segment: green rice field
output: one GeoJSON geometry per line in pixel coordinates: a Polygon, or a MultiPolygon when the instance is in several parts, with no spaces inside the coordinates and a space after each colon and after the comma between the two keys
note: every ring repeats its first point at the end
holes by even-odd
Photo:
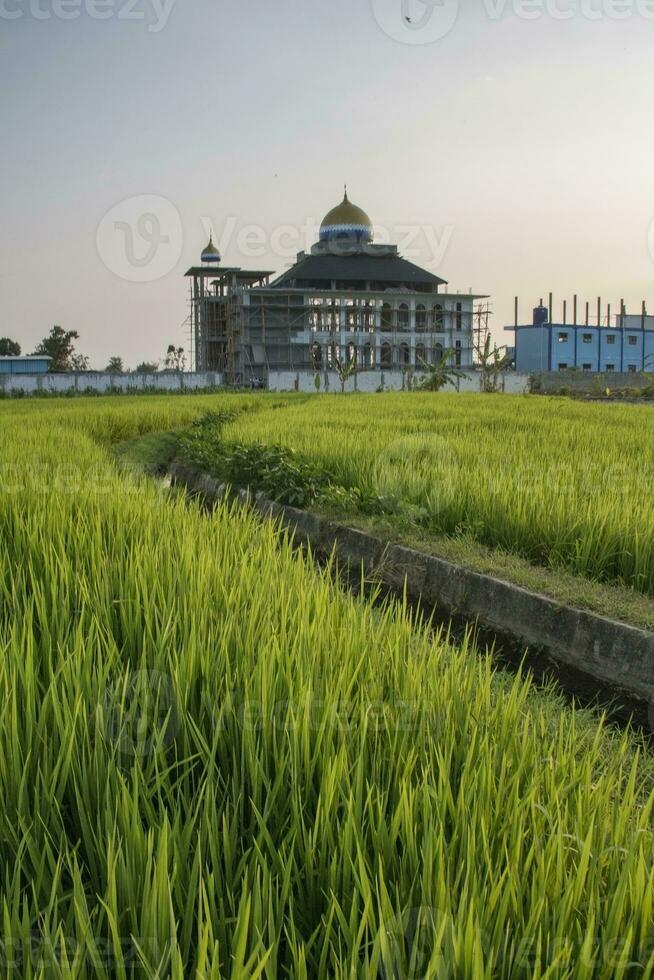
{"type": "MultiPolygon", "coordinates": [[[[400,393],[379,396],[324,396],[291,404],[282,411],[244,412],[221,430],[223,444],[283,446],[328,472],[330,482],[348,491],[342,498],[346,505],[371,505],[436,533],[468,533],[482,544],[506,549],[541,565],[564,568],[599,581],[616,581],[650,596],[654,595],[654,415],[648,406],[585,404],[554,398],[400,393]]],[[[330,503],[339,502],[339,494],[327,494],[330,503]]]]}
{"type": "Polygon", "coordinates": [[[331,574],[293,550],[275,527],[228,503],[211,513],[120,461],[115,451],[125,441],[187,428],[211,411],[216,422],[194,427],[200,443],[213,424],[226,444],[290,445],[338,487],[407,506],[410,518],[444,528],[466,525],[482,538],[652,592],[651,425],[647,409],[582,406],[543,399],[395,395],[345,398],[226,395],[0,403],[0,978],[264,978],[416,980],[420,978],[646,978],[654,975],[654,838],[652,831],[654,764],[650,748],[631,731],[616,732],[595,714],[572,707],[551,690],[535,690],[528,676],[501,673],[470,638],[456,644],[398,603],[375,605],[340,588],[331,574]]]}

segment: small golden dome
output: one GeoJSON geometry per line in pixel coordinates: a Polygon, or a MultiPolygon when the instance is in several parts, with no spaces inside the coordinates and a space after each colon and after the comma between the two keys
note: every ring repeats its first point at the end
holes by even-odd
{"type": "Polygon", "coordinates": [[[222,260],[219,251],[213,243],[212,238],[212,233],[211,233],[209,242],[203,251],[201,257],[202,263],[218,263],[222,260]]]}

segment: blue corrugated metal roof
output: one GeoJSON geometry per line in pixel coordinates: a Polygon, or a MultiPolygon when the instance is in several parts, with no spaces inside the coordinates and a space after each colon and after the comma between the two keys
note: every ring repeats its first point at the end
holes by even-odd
{"type": "Polygon", "coordinates": [[[47,372],[52,358],[46,355],[0,355],[0,374],[25,374],[36,373],[41,374],[47,372]]]}

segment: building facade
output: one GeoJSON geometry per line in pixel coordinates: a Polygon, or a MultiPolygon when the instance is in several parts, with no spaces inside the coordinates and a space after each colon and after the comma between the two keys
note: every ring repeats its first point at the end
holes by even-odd
{"type": "Polygon", "coordinates": [[[509,331],[515,331],[515,367],[518,372],[531,373],[574,369],[594,373],[635,373],[654,370],[654,316],[621,314],[615,316],[615,325],[597,326],[548,322],[548,309],[541,305],[534,309],[533,324],[504,328],[509,331]]]}
{"type": "Polygon", "coordinates": [[[441,359],[444,351],[452,350],[451,362],[464,368],[473,366],[475,303],[486,296],[448,293],[446,281],[402,258],[396,245],[374,244],[372,223],[366,213],[348,200],[346,191],[343,201],[327,214],[320,227],[319,241],[307,252],[300,252],[294,265],[275,279],[271,271],[221,267],[219,254],[211,241],[202,254],[200,265],[189,269],[186,275],[191,281],[191,316],[196,370],[219,370],[231,384],[267,383],[269,372],[342,370],[352,364],[358,371],[419,370],[441,359]]]}

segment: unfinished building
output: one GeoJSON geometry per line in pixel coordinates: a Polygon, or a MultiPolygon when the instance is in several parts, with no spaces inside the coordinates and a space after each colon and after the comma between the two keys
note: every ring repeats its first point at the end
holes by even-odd
{"type": "Polygon", "coordinates": [[[219,371],[231,385],[265,385],[272,372],[342,370],[344,365],[351,365],[358,371],[420,371],[426,364],[438,362],[446,351],[452,363],[465,369],[474,365],[475,332],[479,330],[482,308],[475,305],[486,296],[448,292],[446,281],[401,257],[396,245],[373,244],[373,226],[366,212],[349,201],[346,192],[343,201],[327,214],[321,225],[319,240],[308,253],[301,251],[294,266],[275,278],[272,271],[222,267],[219,253],[211,239],[201,256],[201,265],[189,268],[193,356],[197,371],[219,371]]]}

